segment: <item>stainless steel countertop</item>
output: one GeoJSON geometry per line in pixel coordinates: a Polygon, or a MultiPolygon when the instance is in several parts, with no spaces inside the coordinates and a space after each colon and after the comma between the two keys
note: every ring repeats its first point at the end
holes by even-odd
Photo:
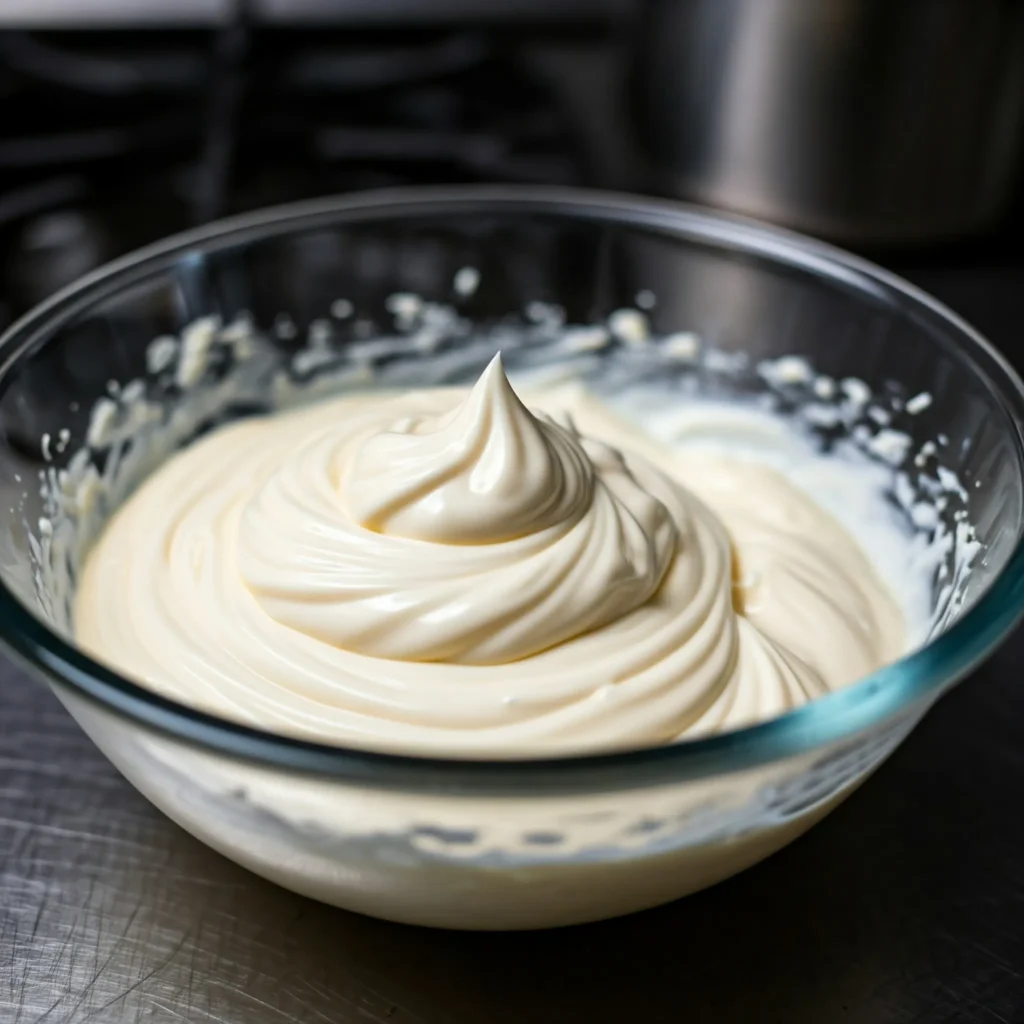
{"type": "Polygon", "coordinates": [[[381,1021],[408,1024],[428,1019],[406,1007],[387,966],[392,957],[417,957],[418,932],[335,911],[268,885],[205,848],[160,815],[104,760],[51,694],[5,660],[0,679],[0,1022],[33,1022],[226,1021],[253,1024],[290,1021],[381,1021]],[[385,951],[396,936],[400,944],[385,951]]]}
{"type": "MultiPolygon", "coordinates": [[[[801,840],[752,871],[677,904],[614,922],[549,933],[481,935],[433,932],[375,921],[314,903],[264,882],[207,849],[159,814],[115,772],[47,690],[6,661],[0,661],[0,1024],[170,1022],[197,1024],[366,1024],[524,1024],[656,1021],[904,1024],[939,1021],[993,1024],[1024,1021],[1024,821],[1024,687],[1020,683],[1024,634],[1020,634],[986,667],[944,699],[890,761],[854,797],[801,840]]],[[[1024,313],[1024,275],[1018,271],[975,283],[921,276],[998,339],[1013,344],[1024,313]]]]}

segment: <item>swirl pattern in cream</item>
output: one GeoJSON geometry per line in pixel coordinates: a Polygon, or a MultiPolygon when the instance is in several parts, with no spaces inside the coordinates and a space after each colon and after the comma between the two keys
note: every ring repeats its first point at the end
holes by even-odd
{"type": "Polygon", "coordinates": [[[472,390],[438,389],[393,396],[361,395],[223,428],[172,458],[117,512],[87,561],[76,602],[76,636],[92,654],[167,696],[271,730],[390,751],[457,756],[518,756],[638,747],[761,720],[852,681],[902,653],[903,616],[863,552],[834,520],[774,471],[754,464],[665,451],[574,389],[538,393],[524,406],[495,359],[472,390]]]}

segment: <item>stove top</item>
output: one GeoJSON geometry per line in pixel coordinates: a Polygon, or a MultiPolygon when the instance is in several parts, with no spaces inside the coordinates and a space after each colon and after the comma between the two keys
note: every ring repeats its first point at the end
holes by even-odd
{"type": "MultiPolygon", "coordinates": [[[[0,33],[0,330],[33,305],[96,266],[148,242],[221,216],[300,198],[399,184],[497,181],[649,189],[642,155],[631,142],[624,102],[629,55],[605,22],[573,25],[571,32],[552,25],[404,30],[284,29],[237,19],[214,31],[0,33]]],[[[875,252],[866,254],[906,272],[918,267],[951,268],[969,273],[1024,265],[1024,194],[1016,212],[997,235],[917,252],[875,252]]]]}
{"type": "Polygon", "coordinates": [[[506,38],[471,30],[379,34],[258,32],[237,21],[217,33],[45,35],[0,32],[0,253],[0,328],[60,287],[115,256],[179,230],[228,214],[310,196],[399,184],[488,181],[587,184],[587,158],[565,104],[525,55],[528,48],[521,33],[506,38]]]}

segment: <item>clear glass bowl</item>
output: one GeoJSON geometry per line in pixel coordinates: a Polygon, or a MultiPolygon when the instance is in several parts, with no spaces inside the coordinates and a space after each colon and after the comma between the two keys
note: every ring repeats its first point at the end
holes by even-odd
{"type": "MultiPolygon", "coordinates": [[[[1022,612],[1023,392],[1015,373],[975,331],[929,297],[872,265],[805,238],[674,204],[582,192],[489,187],[388,192],[301,204],[237,218],[170,240],[105,267],[42,305],[10,330],[0,344],[0,637],[46,680],[100,748],[137,788],[194,835],[252,870],[289,888],[358,911],[407,922],[471,928],[528,928],[599,919],[671,900],[740,871],[793,839],[849,794],[897,745],[938,697],[1004,640],[1022,612]],[[766,394],[783,416],[800,405],[800,379],[770,385],[755,371],[759,359],[798,354],[834,379],[856,376],[887,401],[928,392],[932,405],[898,423],[916,442],[939,439],[931,460],[956,473],[966,489],[943,513],[951,532],[968,515],[984,548],[953,596],[936,581],[937,625],[926,646],[850,687],[764,724],[709,738],[627,753],[530,761],[471,761],[402,757],[324,745],[249,729],[161,698],[85,656],[71,638],[68,600],[82,550],[52,523],[54,493],[72,490],[86,462],[104,471],[142,449],[167,450],[218,421],[264,409],[315,379],[323,391],[365,384],[371,373],[415,384],[429,359],[445,356],[444,380],[468,380],[507,331],[530,333],[535,349],[599,375],[630,360],[630,345],[557,347],[557,323],[594,324],[639,300],[656,335],[691,331],[700,341],[676,345],[674,360],[636,364],[658,386],[730,398],[766,394]],[[195,388],[154,357],[154,338],[188,334],[205,352],[195,388]],[[267,371],[240,389],[220,386],[239,371],[225,353],[243,336],[258,337],[267,371]],[[395,332],[396,292],[420,295],[432,312],[395,332]],[[139,424],[122,415],[126,390],[159,413],[139,424]],[[106,395],[107,431],[97,434],[96,409],[106,395]],[[399,340],[368,353],[383,332],[399,340]],[[174,417],[188,403],[202,416],[174,417]]],[[[892,470],[916,488],[924,471],[908,462],[892,470]]],[[[69,526],[82,530],[107,510],[101,501],[69,526]]]]}

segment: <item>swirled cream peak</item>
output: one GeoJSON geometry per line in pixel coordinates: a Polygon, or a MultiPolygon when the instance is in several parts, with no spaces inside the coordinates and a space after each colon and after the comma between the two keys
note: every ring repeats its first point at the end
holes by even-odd
{"type": "Polygon", "coordinates": [[[372,531],[445,544],[482,544],[509,541],[581,518],[592,502],[596,472],[573,431],[534,415],[523,405],[506,378],[499,355],[495,357],[463,402],[443,413],[403,417],[362,439],[336,467],[344,507],[353,520],[372,531]]]}
{"type": "Polygon", "coordinates": [[[525,408],[509,384],[497,357],[467,396],[452,396],[437,410],[429,400],[412,412],[405,400],[378,403],[344,425],[311,436],[289,461],[267,476],[242,510],[238,543],[238,568],[243,581],[268,615],[279,623],[345,650],[387,659],[482,664],[516,661],[601,626],[644,604],[657,589],[676,552],[677,531],[666,506],[637,483],[621,454],[525,408]],[[322,508],[294,474],[308,461],[326,467],[322,508]]]}
{"type": "Polygon", "coordinates": [[[774,471],[751,463],[668,451],[624,424],[577,389],[541,390],[520,401],[496,358],[473,388],[345,397],[310,408],[224,427],[171,459],[117,512],[87,561],[76,602],[77,638],[95,655],[171,697],[274,730],[389,750],[454,755],[515,756],[641,746],[767,718],[868,673],[902,652],[902,614],[859,547],[828,514],[774,471]]]}

